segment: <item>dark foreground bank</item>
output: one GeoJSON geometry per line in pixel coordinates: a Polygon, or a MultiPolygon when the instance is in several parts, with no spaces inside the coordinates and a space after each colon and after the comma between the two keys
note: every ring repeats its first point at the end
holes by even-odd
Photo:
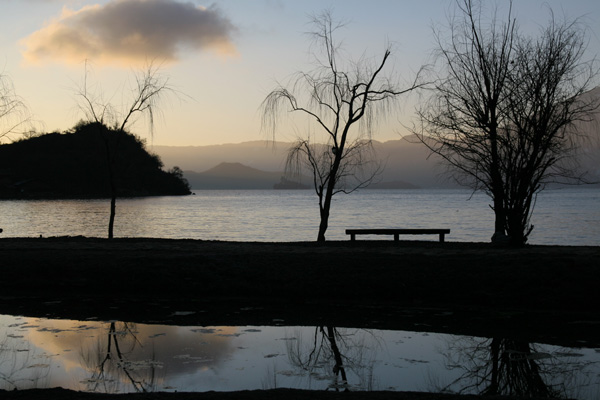
{"type": "MultiPolygon", "coordinates": [[[[135,322],[186,325],[332,325],[340,327],[416,330],[482,336],[497,336],[570,346],[600,347],[600,316],[597,311],[600,303],[598,294],[600,247],[529,246],[521,249],[497,248],[483,243],[390,242],[272,243],[242,243],[187,240],[58,238],[38,239],[0,239],[0,313],[53,318],[119,320],[135,322]]],[[[230,394],[175,395],[179,398],[318,398],[316,394],[299,391],[261,391],[230,394]]],[[[63,391],[32,391],[24,393],[1,393],[8,398],[103,398],[63,391]]],[[[370,394],[368,398],[437,398],[414,394],[370,394]]],[[[335,394],[318,394],[330,400],[335,394]]]]}

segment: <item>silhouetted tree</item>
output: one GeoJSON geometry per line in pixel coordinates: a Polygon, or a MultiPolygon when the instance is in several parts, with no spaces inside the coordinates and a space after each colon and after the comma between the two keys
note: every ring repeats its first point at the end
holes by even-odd
{"type": "Polygon", "coordinates": [[[24,102],[16,93],[12,81],[7,75],[0,73],[0,144],[5,141],[12,141],[15,137],[27,134],[31,132],[33,128],[31,125],[32,120],[27,107],[24,102]]]}
{"type": "Polygon", "coordinates": [[[139,115],[147,117],[152,133],[155,112],[161,99],[168,94],[174,93],[174,89],[168,84],[168,79],[160,74],[160,70],[151,63],[147,68],[137,73],[131,99],[130,104],[124,111],[117,110],[111,103],[106,101],[101,96],[88,92],[87,74],[87,64],[83,85],[77,94],[80,100],[80,108],[89,122],[96,122],[99,132],[104,138],[108,168],[109,181],[111,188],[111,200],[108,233],[108,239],[113,238],[114,223],[116,212],[116,201],[117,193],[115,182],[114,158],[119,144],[119,140],[111,140],[109,136],[116,132],[124,132],[135,120],[139,115]],[[104,129],[110,126],[114,129],[104,129]]]}
{"type": "Polygon", "coordinates": [[[300,72],[288,86],[280,86],[267,95],[262,104],[263,126],[274,136],[277,131],[277,122],[284,112],[291,111],[302,115],[315,124],[326,144],[317,144],[309,131],[299,138],[289,151],[286,168],[287,173],[297,174],[306,167],[312,177],[315,190],[319,200],[320,223],[317,241],[324,241],[329,219],[332,197],[339,192],[347,193],[366,186],[372,181],[380,169],[372,156],[372,137],[378,117],[383,117],[400,95],[417,88],[416,81],[403,90],[382,73],[391,55],[391,49],[387,47],[378,63],[367,60],[353,62],[343,59],[340,47],[333,36],[342,25],[335,22],[328,11],[312,19],[315,29],[312,36],[321,52],[313,52],[317,68],[310,72],[300,72]]]}
{"type": "Polygon", "coordinates": [[[510,6],[504,23],[494,18],[487,24],[482,16],[482,3],[471,0],[457,0],[459,15],[450,21],[449,32],[436,32],[438,61],[442,65],[430,98],[418,111],[420,126],[413,130],[432,152],[441,156],[453,170],[457,182],[487,193],[492,199],[495,216],[494,240],[505,241],[520,245],[525,243],[533,228],[530,219],[537,194],[549,183],[561,180],[583,181],[574,165],[565,162],[576,150],[574,121],[587,118],[598,105],[598,100],[583,100],[582,94],[588,90],[596,74],[592,62],[584,62],[585,32],[577,22],[558,23],[553,17],[537,38],[531,38],[519,33],[510,6]]]}
{"type": "Polygon", "coordinates": [[[189,183],[185,177],[184,176],[183,172],[180,167],[176,166],[174,166],[167,172],[177,178],[187,186],[189,190],[189,183]]]}

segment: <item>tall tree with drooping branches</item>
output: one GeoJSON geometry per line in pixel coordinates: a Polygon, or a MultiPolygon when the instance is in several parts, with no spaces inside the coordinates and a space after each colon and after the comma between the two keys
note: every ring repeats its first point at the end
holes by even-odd
{"type": "Polygon", "coordinates": [[[331,13],[327,11],[311,19],[314,30],[310,34],[314,42],[312,55],[316,68],[308,72],[298,72],[288,85],[279,85],[267,95],[262,104],[263,127],[274,136],[278,131],[278,121],[287,113],[299,114],[312,124],[301,133],[288,153],[286,171],[295,174],[306,172],[312,177],[314,188],[318,198],[320,217],[317,241],[324,241],[328,227],[333,195],[340,193],[348,193],[367,186],[378,174],[380,167],[373,156],[372,139],[378,122],[390,112],[400,96],[418,87],[417,78],[403,88],[391,79],[391,74],[385,72],[392,54],[391,47],[387,47],[380,57],[353,61],[346,57],[335,36],[344,25],[335,21],[331,13]]]}

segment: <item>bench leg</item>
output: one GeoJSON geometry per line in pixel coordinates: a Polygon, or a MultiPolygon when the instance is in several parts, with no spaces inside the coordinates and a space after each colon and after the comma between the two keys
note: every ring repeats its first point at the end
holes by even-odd
{"type": "Polygon", "coordinates": [[[354,241],[355,241],[355,234],[350,234],[351,239],[349,240],[354,241]]]}
{"type": "Polygon", "coordinates": [[[443,243],[445,240],[445,235],[444,233],[440,233],[439,236],[439,242],[443,243]]]}
{"type": "Polygon", "coordinates": [[[399,241],[399,234],[394,234],[394,241],[397,242],[399,241]]]}

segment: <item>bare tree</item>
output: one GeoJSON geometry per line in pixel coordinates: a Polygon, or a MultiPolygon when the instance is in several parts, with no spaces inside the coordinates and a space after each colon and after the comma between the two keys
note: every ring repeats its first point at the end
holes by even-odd
{"type": "Polygon", "coordinates": [[[99,133],[103,138],[106,150],[111,197],[110,213],[108,231],[108,239],[113,238],[114,224],[116,212],[116,204],[117,190],[115,182],[114,158],[118,148],[118,139],[136,120],[140,116],[145,116],[148,120],[151,132],[153,131],[155,113],[158,111],[158,105],[164,96],[176,92],[170,85],[167,78],[160,74],[160,69],[153,64],[149,64],[145,69],[139,71],[135,76],[135,84],[131,91],[132,95],[129,104],[121,111],[113,104],[105,100],[101,95],[88,91],[88,73],[86,64],[84,83],[77,93],[79,100],[79,106],[88,121],[95,124],[99,133]],[[117,140],[111,140],[111,135],[117,135],[117,140]]]}
{"type": "Polygon", "coordinates": [[[450,21],[449,34],[437,32],[438,59],[442,67],[429,100],[418,111],[420,126],[412,130],[432,152],[441,156],[454,171],[454,177],[458,182],[475,190],[483,190],[491,197],[495,214],[494,241],[510,242],[517,245],[524,244],[533,228],[529,222],[537,194],[547,184],[560,178],[579,179],[574,170],[561,161],[574,154],[572,122],[584,118],[598,105],[597,101],[582,102],[579,96],[589,88],[594,76],[593,63],[584,61],[585,35],[576,23],[559,24],[552,20],[549,27],[541,32],[538,39],[532,39],[520,34],[510,6],[504,23],[494,16],[487,25],[482,16],[481,3],[470,0],[456,0],[460,16],[450,21]]]}
{"type": "Polygon", "coordinates": [[[334,38],[335,33],[343,26],[334,21],[330,12],[325,12],[311,20],[315,28],[311,34],[320,52],[313,52],[317,67],[314,71],[297,73],[288,86],[279,86],[267,95],[262,104],[263,127],[274,136],[278,128],[277,123],[285,110],[300,114],[316,125],[318,139],[309,131],[299,137],[288,153],[286,173],[296,174],[307,169],[313,180],[314,188],[319,199],[320,223],[317,240],[324,241],[329,219],[332,197],[339,192],[348,193],[368,185],[381,170],[372,157],[372,138],[378,118],[385,116],[400,95],[417,88],[416,80],[405,89],[401,89],[382,72],[391,55],[391,49],[387,47],[378,63],[366,59],[356,62],[343,59],[341,48],[334,38]]]}
{"type": "Polygon", "coordinates": [[[553,17],[537,39],[521,38],[517,43],[510,79],[511,92],[507,99],[508,124],[503,129],[502,158],[501,170],[505,188],[504,207],[506,211],[506,231],[514,244],[524,244],[533,228],[530,219],[536,196],[548,183],[586,183],[585,171],[580,171],[574,157],[581,139],[574,122],[589,119],[600,104],[600,99],[586,96],[594,76],[593,63],[583,62],[586,41],[583,29],[578,28],[577,22],[558,23],[553,17]]]}
{"type": "Polygon", "coordinates": [[[4,141],[13,141],[15,137],[28,134],[32,131],[31,118],[28,108],[25,103],[16,93],[10,77],[0,72],[0,144],[4,141]]]}

